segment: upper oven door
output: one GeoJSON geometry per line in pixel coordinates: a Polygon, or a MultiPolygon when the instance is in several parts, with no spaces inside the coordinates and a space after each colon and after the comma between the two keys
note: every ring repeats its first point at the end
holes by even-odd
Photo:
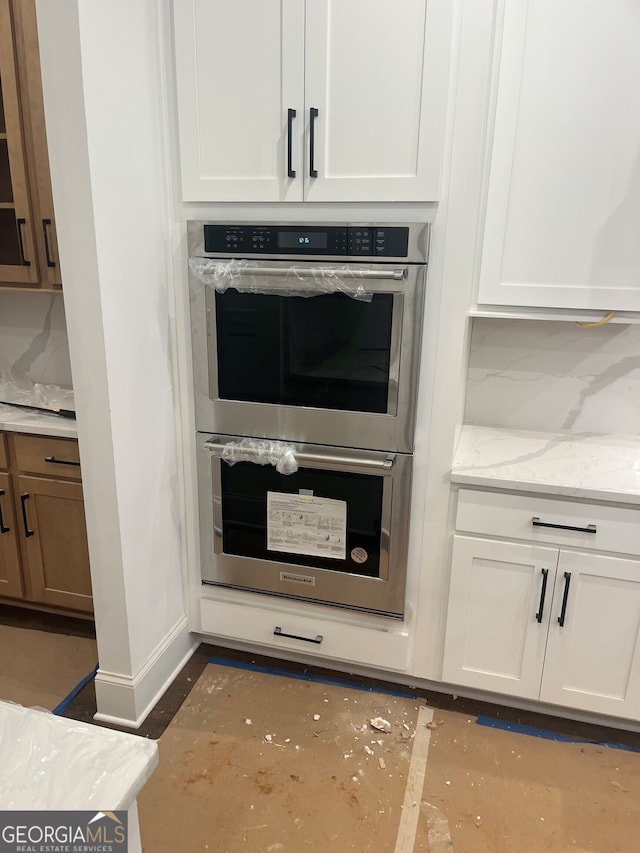
{"type": "Polygon", "coordinates": [[[259,261],[248,264],[234,286],[221,292],[191,276],[191,298],[198,429],[327,444],[409,452],[412,448],[424,284],[424,266],[402,264],[324,265],[297,263],[295,275],[290,273],[291,263],[259,261]],[[332,291],[333,279],[325,276],[327,268],[335,269],[346,291],[356,287],[366,292],[366,299],[356,298],[349,292],[332,291]]]}

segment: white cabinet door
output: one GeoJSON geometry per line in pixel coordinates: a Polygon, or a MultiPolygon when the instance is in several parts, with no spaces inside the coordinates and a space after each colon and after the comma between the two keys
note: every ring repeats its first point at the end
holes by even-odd
{"type": "Polygon", "coordinates": [[[640,311],[640,103],[640,74],[638,68],[640,37],[640,4],[635,0],[510,0],[506,2],[478,302],[490,304],[640,311]]]}
{"type": "Polygon", "coordinates": [[[560,551],[540,698],[545,701],[594,712],[639,720],[640,716],[640,561],[591,554],[560,551]]]}
{"type": "Polygon", "coordinates": [[[544,658],[548,626],[548,609],[552,598],[558,551],[554,548],[494,541],[455,535],[454,543],[443,669],[443,681],[515,696],[538,698],[544,658]],[[543,586],[545,575],[547,580],[544,597],[543,586]]]}
{"type": "Polygon", "coordinates": [[[304,3],[299,0],[174,0],[174,23],[182,190],[184,201],[302,201],[304,93],[304,3]],[[297,110],[293,120],[291,160],[297,178],[288,177],[288,109],[297,110]]]}
{"type": "Polygon", "coordinates": [[[305,199],[311,201],[432,201],[438,198],[446,108],[452,5],[448,0],[397,0],[392,5],[385,0],[314,0],[306,3],[305,90],[307,134],[306,149],[309,156],[313,123],[314,158],[305,171],[305,199]],[[314,121],[310,110],[318,110],[314,121]],[[310,176],[313,167],[318,177],[310,176]]]}

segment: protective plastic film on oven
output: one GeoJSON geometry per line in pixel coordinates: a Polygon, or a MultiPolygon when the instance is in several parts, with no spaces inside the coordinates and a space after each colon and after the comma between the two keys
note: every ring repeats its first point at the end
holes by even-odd
{"type": "Polygon", "coordinates": [[[381,292],[381,280],[402,281],[406,270],[315,266],[309,268],[257,266],[249,261],[220,262],[204,258],[190,258],[192,273],[207,286],[206,300],[210,316],[215,316],[215,328],[210,329],[210,385],[211,398],[290,406],[372,413],[395,414],[397,406],[398,366],[403,300],[402,292],[381,292]]]}

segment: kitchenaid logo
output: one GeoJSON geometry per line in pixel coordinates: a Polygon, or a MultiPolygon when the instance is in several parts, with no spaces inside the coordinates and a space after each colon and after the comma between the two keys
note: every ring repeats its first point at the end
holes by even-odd
{"type": "Polygon", "coordinates": [[[280,580],[283,581],[292,582],[310,585],[315,586],[315,577],[311,576],[305,576],[297,574],[286,572],[280,572],[280,580]]]}
{"type": "Polygon", "coordinates": [[[127,811],[110,812],[68,811],[26,811],[22,812],[0,812],[0,853],[75,853],[127,853],[127,811]]]}

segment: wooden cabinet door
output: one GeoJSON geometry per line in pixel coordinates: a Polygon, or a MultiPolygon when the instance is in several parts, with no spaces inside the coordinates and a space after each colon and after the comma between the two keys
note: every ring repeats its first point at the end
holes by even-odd
{"type": "Polygon", "coordinates": [[[30,172],[33,206],[35,239],[40,271],[40,282],[42,287],[60,287],[62,283],[58,253],[44,112],[35,0],[14,0],[12,8],[14,19],[18,72],[20,82],[22,115],[28,163],[30,172]]]}
{"type": "Polygon", "coordinates": [[[174,24],[182,189],[184,201],[302,201],[302,155],[304,88],[304,0],[174,0],[174,24]],[[291,165],[296,177],[288,176],[288,139],[291,143],[291,165]],[[288,122],[290,108],[297,112],[291,120],[291,137],[288,122]]]}
{"type": "Polygon", "coordinates": [[[0,473],[0,596],[23,598],[23,589],[16,526],[11,497],[11,487],[9,474],[0,473]]]}
{"type": "Polygon", "coordinates": [[[638,70],[638,46],[640,42],[640,5],[634,0],[562,0],[510,0],[505,4],[504,23],[478,301],[487,304],[640,311],[640,108],[640,74],[638,70]]]}
{"type": "Polygon", "coordinates": [[[551,619],[540,698],[545,701],[598,713],[640,720],[640,561],[592,554],[561,551],[558,566],[558,573],[551,611],[551,619]]]}
{"type": "Polygon", "coordinates": [[[22,285],[36,284],[38,280],[38,270],[33,233],[33,225],[29,195],[22,123],[21,119],[12,15],[9,0],[0,0],[0,282],[22,285]]]}
{"type": "Polygon", "coordinates": [[[538,698],[544,658],[548,626],[548,613],[553,590],[558,553],[557,549],[461,536],[454,536],[454,543],[442,679],[447,682],[521,697],[538,698]],[[546,589],[543,597],[543,584],[546,576],[546,589]]]}
{"type": "Polygon", "coordinates": [[[46,603],[52,606],[92,612],[92,604],[90,571],[82,486],[78,483],[20,475],[17,479],[19,492],[16,503],[18,512],[22,515],[22,534],[27,565],[25,576],[28,585],[27,596],[30,600],[46,603]]]}
{"type": "Polygon", "coordinates": [[[439,196],[443,136],[446,112],[452,4],[446,0],[403,0],[390,4],[384,0],[314,0],[306,3],[305,60],[306,142],[305,201],[335,201],[435,201],[439,196]],[[313,163],[310,154],[312,132],[314,152],[313,163]],[[313,120],[309,111],[318,110],[313,120]]]}

